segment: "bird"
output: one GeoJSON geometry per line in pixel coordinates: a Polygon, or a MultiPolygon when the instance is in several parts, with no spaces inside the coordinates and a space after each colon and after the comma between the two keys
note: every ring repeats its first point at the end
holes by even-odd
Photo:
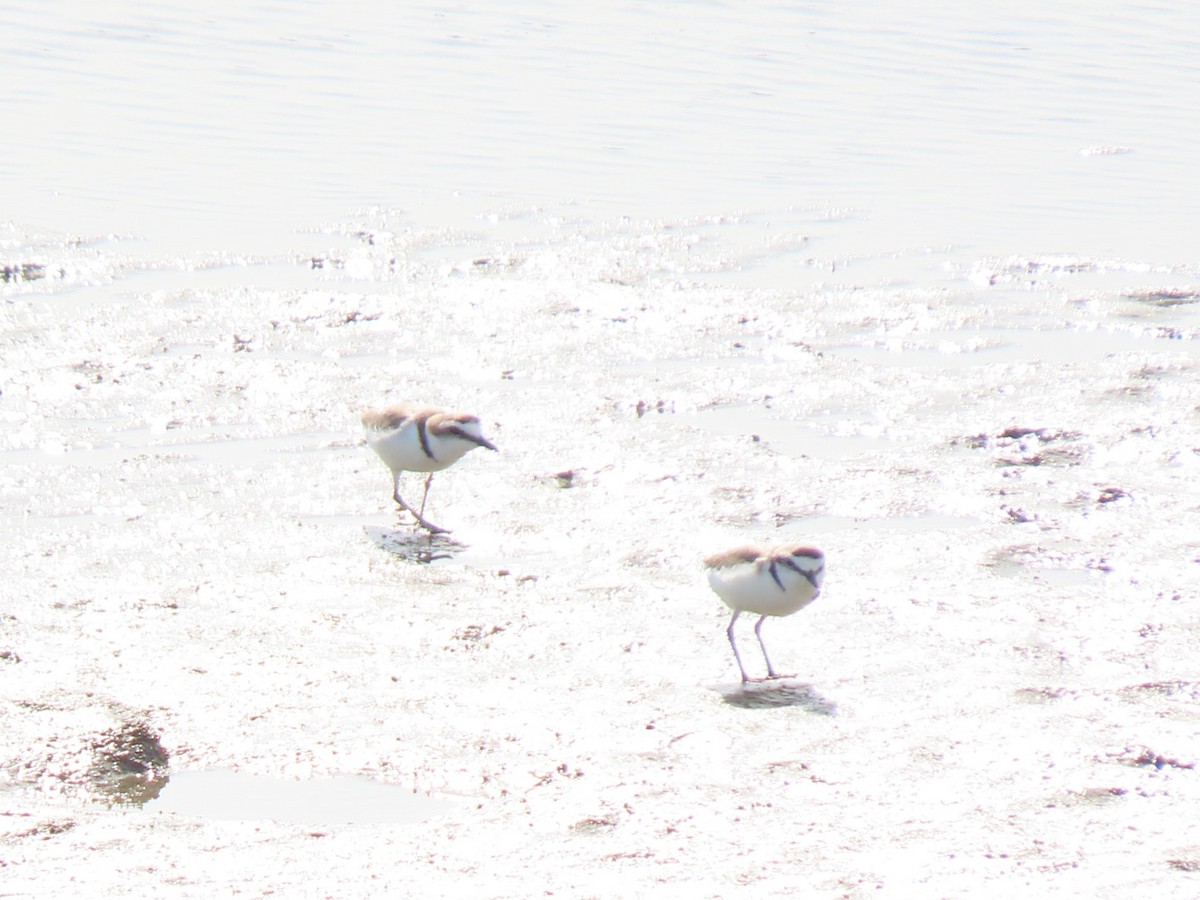
{"type": "Polygon", "coordinates": [[[365,409],[361,418],[366,434],[367,443],[390,469],[393,475],[393,498],[400,507],[414,516],[416,523],[432,534],[448,533],[448,529],[435,525],[424,518],[424,510],[433,474],[452,465],[471,450],[480,446],[496,452],[498,448],[483,435],[479,417],[472,414],[445,411],[438,408],[401,404],[379,409],[365,409]],[[426,479],[420,509],[414,509],[404,501],[399,492],[400,474],[405,471],[430,473],[426,479]]]}
{"type": "Polygon", "coordinates": [[[727,635],[740,671],[743,684],[755,680],[749,677],[742,662],[735,639],[734,626],[742,612],[751,612],[760,615],[754,629],[765,659],[769,678],[782,678],[774,669],[761,635],[762,624],[768,616],[787,616],[799,611],[819,596],[825,573],[825,557],[821,550],[805,544],[790,544],[767,549],[751,546],[744,546],[708,557],[704,562],[711,588],[733,613],[727,629],[727,635]]]}

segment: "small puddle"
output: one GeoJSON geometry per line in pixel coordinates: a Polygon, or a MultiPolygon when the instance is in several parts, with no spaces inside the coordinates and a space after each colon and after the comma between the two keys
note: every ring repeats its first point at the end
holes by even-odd
{"type": "Polygon", "coordinates": [[[414,823],[448,812],[453,806],[451,800],[417,794],[398,786],[385,784],[363,776],[341,776],[325,779],[299,781],[238,773],[227,770],[173,773],[156,799],[145,804],[144,809],[157,813],[225,820],[267,820],[308,825],[414,823]]]}
{"type": "Polygon", "coordinates": [[[1080,569],[1047,568],[1045,569],[1036,569],[1031,572],[1034,579],[1052,587],[1068,588],[1085,586],[1096,580],[1098,574],[1092,570],[1080,569]]]}
{"type": "Polygon", "coordinates": [[[984,563],[992,572],[1001,577],[1017,578],[1026,577],[1051,587],[1065,588],[1085,586],[1097,581],[1098,572],[1088,569],[1074,569],[1058,567],[1041,567],[1016,558],[1003,558],[984,563]]]}
{"type": "Polygon", "coordinates": [[[754,436],[781,452],[796,456],[820,459],[838,459],[883,451],[894,444],[890,439],[865,435],[830,435],[818,429],[785,420],[772,418],[763,410],[742,406],[707,408],[696,415],[697,424],[715,434],[730,436],[743,435],[754,436]]]}

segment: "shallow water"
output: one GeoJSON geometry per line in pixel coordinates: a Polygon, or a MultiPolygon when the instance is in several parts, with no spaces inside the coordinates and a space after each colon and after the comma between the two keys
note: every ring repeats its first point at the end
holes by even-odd
{"type": "Polygon", "coordinates": [[[155,800],[145,805],[147,812],[194,818],[245,821],[265,820],[315,826],[358,825],[416,822],[445,812],[451,808],[449,800],[417,796],[394,785],[386,785],[364,777],[343,776],[335,778],[299,781],[248,775],[229,771],[175,772],[155,800]]]}
{"type": "Polygon", "coordinates": [[[686,14],[629,3],[588,11],[534,2],[478,7],[366,4],[332,14],[326,7],[280,2],[211,4],[202,10],[174,2],[75,6],[49,14],[38,4],[17,2],[6,15],[8,39],[0,56],[10,88],[0,99],[0,115],[17,126],[0,135],[0,175],[6,184],[6,217],[19,224],[84,235],[133,232],[150,246],[253,252],[302,246],[297,235],[365,206],[404,211],[420,225],[461,227],[484,208],[552,207],[590,218],[766,214],[773,237],[823,222],[810,253],[832,260],[951,245],[982,254],[1061,252],[1171,263],[1190,257],[1197,217],[1191,150],[1200,134],[1195,108],[1197,12],[1189,7],[1022,3],[968,14],[953,4],[862,2],[834,8],[693,4],[686,14]]]}

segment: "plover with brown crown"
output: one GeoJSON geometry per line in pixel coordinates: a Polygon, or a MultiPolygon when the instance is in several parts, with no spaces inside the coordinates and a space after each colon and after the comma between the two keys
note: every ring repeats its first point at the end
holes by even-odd
{"type": "Polygon", "coordinates": [[[433,534],[449,531],[426,520],[423,514],[433,474],[452,465],[471,450],[481,446],[496,452],[497,447],[483,436],[479,418],[475,415],[449,412],[434,408],[405,405],[396,405],[381,409],[368,409],[363,412],[362,419],[368,443],[393,473],[393,498],[400,507],[414,516],[418,524],[433,534]],[[428,473],[419,510],[415,510],[402,499],[399,490],[400,474],[405,471],[428,473]]]}
{"type": "Polygon", "coordinates": [[[704,561],[711,588],[733,612],[727,631],[728,638],[744,683],[754,680],[747,675],[736,644],[734,626],[742,611],[760,615],[755,631],[766,662],[769,679],[783,677],[775,672],[761,635],[762,624],[768,616],[788,616],[800,610],[818,597],[825,576],[824,555],[821,550],[807,545],[785,545],[766,550],[751,546],[743,547],[711,556],[704,561]]]}

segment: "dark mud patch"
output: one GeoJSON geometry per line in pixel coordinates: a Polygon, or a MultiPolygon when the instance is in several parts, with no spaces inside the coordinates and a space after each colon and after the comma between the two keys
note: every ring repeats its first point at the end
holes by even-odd
{"type": "Polygon", "coordinates": [[[450,652],[457,652],[461,650],[469,652],[490,648],[491,644],[491,638],[506,631],[506,627],[512,623],[507,623],[503,625],[491,625],[471,624],[460,629],[452,635],[452,643],[445,646],[444,649],[450,652]]]}
{"type": "Polygon", "coordinates": [[[115,803],[140,805],[157,797],[169,779],[169,754],[162,745],[158,736],[145,722],[128,722],[117,729],[103,734],[93,747],[93,762],[87,775],[100,795],[115,803]]]}
{"type": "MultiPolygon", "coordinates": [[[[44,840],[70,831],[77,827],[78,823],[70,819],[53,819],[39,820],[29,813],[2,812],[0,816],[0,839],[13,839],[32,838],[44,840]]],[[[0,868],[5,864],[0,860],[0,868]]]]}
{"type": "Polygon", "coordinates": [[[1021,701],[1028,704],[1044,704],[1053,702],[1069,696],[1077,696],[1077,691],[1060,687],[1030,687],[1017,689],[1015,693],[1017,698],[1021,701]]]}
{"type": "Polygon", "coordinates": [[[11,263],[0,266],[0,281],[7,283],[23,281],[33,281],[40,280],[46,277],[46,265],[38,263],[11,263]]]}
{"type": "Polygon", "coordinates": [[[1011,426],[995,434],[981,433],[950,438],[949,444],[954,447],[963,447],[973,450],[987,450],[992,452],[995,465],[1002,467],[1027,466],[1072,466],[1081,464],[1087,456],[1087,448],[1081,443],[1083,435],[1076,431],[1044,427],[1011,426]]]}
{"type": "Polygon", "coordinates": [[[559,489],[571,489],[583,486],[594,486],[599,483],[599,475],[611,470],[615,467],[610,464],[594,470],[583,468],[569,468],[547,475],[535,477],[540,482],[559,489]]]}
{"type": "Polygon", "coordinates": [[[43,792],[124,805],[140,805],[156,797],[168,781],[170,756],[148,714],[85,698],[77,704],[68,699],[57,701],[25,701],[21,734],[10,734],[6,752],[12,755],[2,764],[17,784],[25,784],[43,792]]]}
{"type": "Polygon", "coordinates": [[[1127,299],[1157,307],[1171,307],[1200,302],[1200,291],[1189,288],[1176,289],[1169,288],[1128,292],[1122,295],[1127,299]]]}
{"type": "Polygon", "coordinates": [[[1047,808],[1063,807],[1092,807],[1105,806],[1118,802],[1130,792],[1127,788],[1114,786],[1097,786],[1076,790],[1068,791],[1050,800],[1046,804],[1047,808]]]}
{"type": "Polygon", "coordinates": [[[996,440],[997,458],[995,463],[999,466],[1070,466],[1079,464],[1087,453],[1078,443],[1081,435],[1075,432],[1044,428],[1029,429],[1023,428],[1009,428],[999,434],[996,440]]]}
{"type": "Polygon", "coordinates": [[[608,815],[590,816],[580,820],[570,826],[570,831],[577,834],[593,834],[607,832],[619,825],[619,818],[614,814],[606,814],[608,815]]]}
{"type": "Polygon", "coordinates": [[[444,559],[451,559],[467,549],[467,545],[457,541],[445,534],[435,534],[409,529],[398,530],[376,526],[366,526],[364,530],[368,537],[381,549],[406,561],[418,564],[427,564],[444,559]]]}
{"type": "Polygon", "coordinates": [[[1148,748],[1127,750],[1116,756],[1116,761],[1129,766],[1142,767],[1152,767],[1159,771],[1167,768],[1183,770],[1194,770],[1196,766],[1195,762],[1189,761],[1182,761],[1176,758],[1166,756],[1148,748]]]}
{"type": "Polygon", "coordinates": [[[552,477],[556,486],[562,489],[568,489],[574,486],[577,473],[573,470],[563,470],[553,475],[552,477]]]}
{"type": "Polygon", "coordinates": [[[1120,689],[1117,693],[1125,699],[1139,702],[1147,697],[1157,697],[1177,699],[1186,699],[1200,703],[1200,682],[1176,680],[1147,682],[1128,686],[1120,689]]]}
{"type": "Polygon", "coordinates": [[[1092,506],[1100,507],[1122,501],[1133,501],[1133,495],[1127,490],[1116,485],[1096,483],[1095,490],[1081,491],[1074,499],[1066,504],[1068,507],[1081,508],[1092,506]]]}
{"type": "Polygon", "coordinates": [[[768,709],[786,707],[798,707],[817,715],[832,716],[837,714],[837,705],[824,697],[810,685],[782,679],[746,683],[731,691],[722,691],[722,699],[726,704],[744,709],[768,709]]]}

